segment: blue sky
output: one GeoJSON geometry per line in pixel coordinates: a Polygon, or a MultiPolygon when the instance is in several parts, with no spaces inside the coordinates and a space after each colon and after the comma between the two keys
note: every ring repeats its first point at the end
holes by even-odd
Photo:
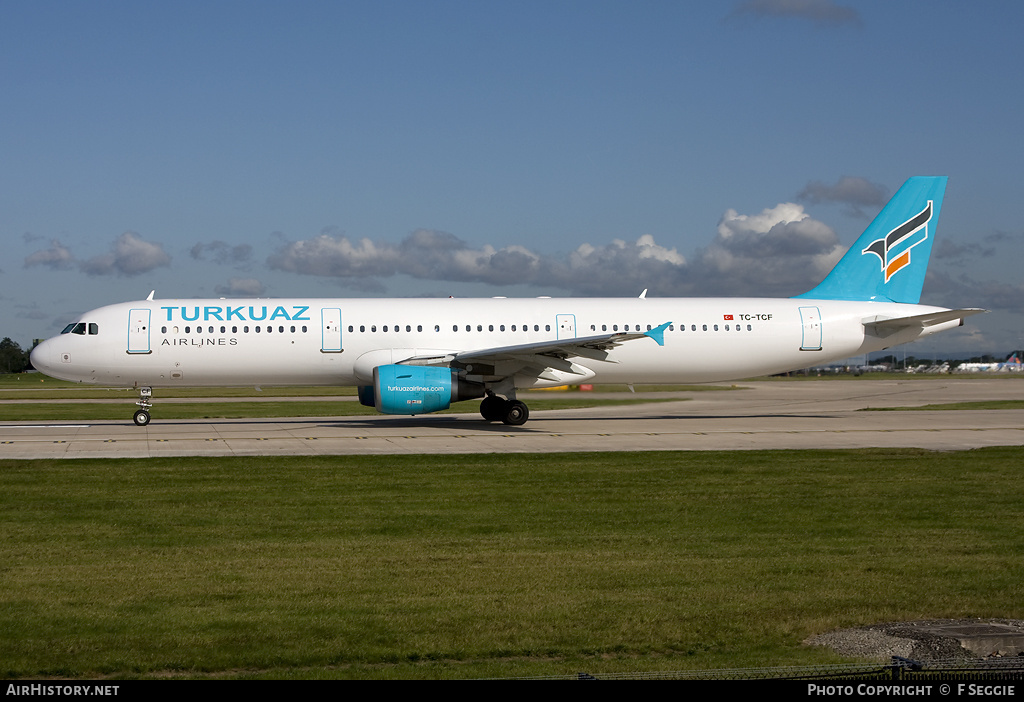
{"type": "Polygon", "coordinates": [[[130,299],[257,295],[279,297],[617,295],[795,295],[813,287],[908,176],[940,174],[950,176],[923,303],[992,309],[959,330],[910,347],[921,355],[948,350],[1003,353],[1024,346],[1024,231],[1016,212],[1021,190],[1024,49],[1018,38],[1024,7],[1014,3],[757,0],[717,3],[564,1],[186,2],[3,2],[0,10],[0,333],[27,347],[33,338],[51,336],[78,312],[130,299]]]}

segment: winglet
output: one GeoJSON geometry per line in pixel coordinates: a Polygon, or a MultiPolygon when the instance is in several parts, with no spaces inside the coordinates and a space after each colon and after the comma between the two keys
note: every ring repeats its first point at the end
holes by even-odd
{"type": "Polygon", "coordinates": [[[664,332],[671,324],[671,322],[667,322],[659,326],[644,333],[644,335],[649,337],[655,340],[659,346],[664,346],[664,332]]]}

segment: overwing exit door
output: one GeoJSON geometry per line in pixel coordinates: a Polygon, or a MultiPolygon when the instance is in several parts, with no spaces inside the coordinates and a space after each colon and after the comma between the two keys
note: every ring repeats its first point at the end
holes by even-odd
{"type": "Polygon", "coordinates": [[[569,314],[558,314],[556,318],[557,339],[571,339],[576,337],[575,328],[575,315],[569,314]]]}

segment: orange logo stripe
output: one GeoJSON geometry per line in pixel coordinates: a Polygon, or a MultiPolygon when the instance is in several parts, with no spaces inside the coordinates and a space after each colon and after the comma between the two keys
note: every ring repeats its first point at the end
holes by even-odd
{"type": "Polygon", "coordinates": [[[893,274],[909,264],[910,260],[910,251],[907,250],[886,266],[886,281],[887,283],[893,274]]]}

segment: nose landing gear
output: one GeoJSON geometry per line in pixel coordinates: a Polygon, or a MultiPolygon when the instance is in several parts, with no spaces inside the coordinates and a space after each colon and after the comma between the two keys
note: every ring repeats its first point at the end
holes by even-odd
{"type": "Polygon", "coordinates": [[[151,400],[152,394],[152,387],[142,387],[140,390],[140,399],[135,403],[142,408],[136,411],[133,418],[134,422],[137,426],[147,426],[151,418],[150,411],[152,404],[151,400]]]}

